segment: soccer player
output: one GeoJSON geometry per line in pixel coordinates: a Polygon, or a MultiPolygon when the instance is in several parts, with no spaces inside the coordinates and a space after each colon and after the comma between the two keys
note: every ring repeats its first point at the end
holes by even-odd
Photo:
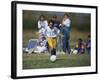
{"type": "Polygon", "coordinates": [[[88,39],[86,43],[86,49],[89,55],[91,52],[91,39],[90,35],[88,35],[88,39]]]}
{"type": "Polygon", "coordinates": [[[46,29],[46,35],[48,44],[51,49],[51,55],[56,55],[56,42],[57,34],[59,34],[60,30],[53,26],[53,21],[51,19],[48,23],[48,27],[46,29]]]}
{"type": "Polygon", "coordinates": [[[69,16],[66,14],[64,14],[64,15],[61,26],[61,32],[63,36],[62,39],[62,45],[63,51],[65,54],[67,49],[69,54],[70,54],[70,50],[71,52],[70,47],[70,41],[69,43],[70,38],[70,34],[71,20],[70,21],[69,16]]]}

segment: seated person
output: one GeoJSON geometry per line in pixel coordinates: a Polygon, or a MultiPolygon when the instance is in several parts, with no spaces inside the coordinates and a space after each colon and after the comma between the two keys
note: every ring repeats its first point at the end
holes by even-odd
{"type": "Polygon", "coordinates": [[[81,38],[80,39],[79,37],[78,42],[75,47],[74,49],[78,51],[78,53],[84,53],[85,51],[84,45],[83,42],[81,38]]]}
{"type": "Polygon", "coordinates": [[[45,37],[42,37],[42,38],[41,42],[40,40],[37,47],[36,45],[36,48],[34,50],[35,53],[42,53],[46,51],[47,51],[47,45],[46,47],[47,42],[45,37]]]}

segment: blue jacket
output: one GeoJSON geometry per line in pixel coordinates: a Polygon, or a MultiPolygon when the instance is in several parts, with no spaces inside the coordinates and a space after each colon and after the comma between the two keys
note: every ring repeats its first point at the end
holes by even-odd
{"type": "Polygon", "coordinates": [[[59,24],[61,23],[58,21],[53,21],[53,26],[59,29],[60,29],[59,24]]]}

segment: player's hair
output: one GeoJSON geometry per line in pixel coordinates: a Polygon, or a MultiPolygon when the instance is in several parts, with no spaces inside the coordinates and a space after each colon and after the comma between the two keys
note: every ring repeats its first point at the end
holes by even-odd
{"type": "Polygon", "coordinates": [[[48,22],[48,26],[51,22],[54,24],[53,20],[49,20],[48,22]]]}

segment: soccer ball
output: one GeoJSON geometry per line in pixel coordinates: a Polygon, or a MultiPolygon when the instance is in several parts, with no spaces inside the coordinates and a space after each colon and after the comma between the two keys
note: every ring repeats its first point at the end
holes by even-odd
{"type": "Polygon", "coordinates": [[[51,61],[53,62],[56,61],[56,55],[51,55],[50,60],[51,61]]]}
{"type": "Polygon", "coordinates": [[[78,52],[78,50],[73,50],[73,54],[77,54],[78,52]]]}

